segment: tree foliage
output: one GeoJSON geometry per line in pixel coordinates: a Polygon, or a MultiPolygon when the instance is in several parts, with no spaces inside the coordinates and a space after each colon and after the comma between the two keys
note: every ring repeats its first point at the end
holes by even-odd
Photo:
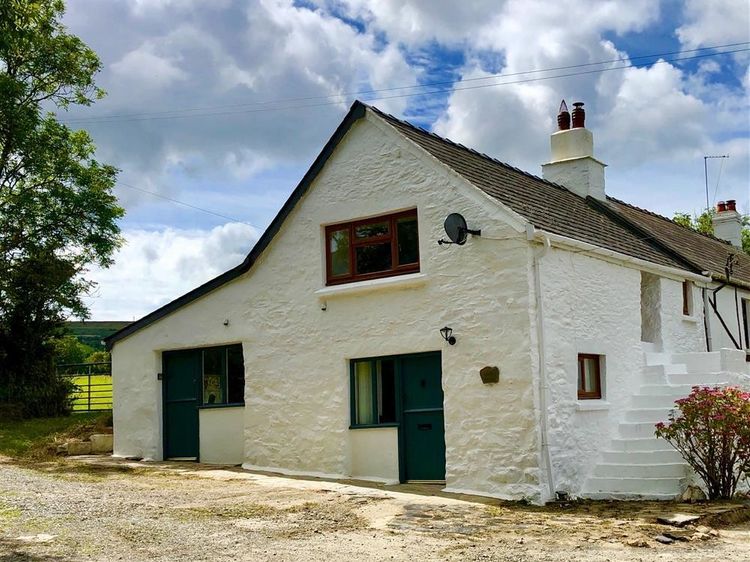
{"type": "MultiPolygon", "coordinates": [[[[682,212],[676,212],[673,217],[673,220],[680,225],[690,228],[704,234],[714,235],[713,218],[715,213],[712,209],[711,211],[706,211],[699,215],[692,215],[682,212]]],[[[743,215],[741,219],[742,223],[741,239],[743,252],[750,253],[750,215],[743,215]]]]}
{"type": "Polygon", "coordinates": [[[121,242],[117,220],[124,214],[112,191],[118,170],[94,160],[95,147],[87,132],[72,130],[58,121],[54,112],[75,105],[89,105],[104,94],[93,82],[100,65],[97,55],[62,25],[63,0],[0,0],[0,401],[22,401],[27,415],[54,415],[65,411],[66,385],[55,376],[52,337],[59,334],[62,322],[69,313],[84,318],[88,313],[82,298],[94,285],[85,275],[92,264],[110,266],[112,255],[121,242]]]}
{"type": "Polygon", "coordinates": [[[680,413],[670,412],[668,423],[656,423],[656,435],[667,440],[677,449],[706,485],[709,499],[732,498],[741,477],[750,472],[750,393],[735,387],[720,388],[694,387],[689,396],[675,401],[680,413]]]}

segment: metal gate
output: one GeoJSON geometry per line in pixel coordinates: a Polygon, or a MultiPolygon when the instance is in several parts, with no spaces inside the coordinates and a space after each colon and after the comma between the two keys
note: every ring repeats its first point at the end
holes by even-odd
{"type": "Polygon", "coordinates": [[[91,363],[58,365],[58,374],[72,382],[76,387],[71,395],[73,412],[85,412],[104,411],[112,409],[112,378],[111,363],[107,362],[91,363]]]}

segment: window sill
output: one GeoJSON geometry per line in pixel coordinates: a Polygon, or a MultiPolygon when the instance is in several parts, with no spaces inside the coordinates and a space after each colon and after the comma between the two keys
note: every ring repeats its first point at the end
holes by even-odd
{"type": "Polygon", "coordinates": [[[206,410],[214,409],[237,408],[244,408],[246,404],[242,403],[230,403],[228,404],[213,404],[199,405],[197,409],[208,409],[206,410]]]}
{"type": "Polygon", "coordinates": [[[604,400],[597,400],[594,399],[590,400],[578,400],[576,404],[576,411],[602,411],[609,410],[610,406],[610,403],[604,400]]]}
{"type": "Polygon", "coordinates": [[[315,295],[321,300],[338,296],[367,293],[373,291],[389,290],[390,289],[395,290],[422,285],[426,283],[428,279],[426,274],[420,272],[394,276],[330,286],[315,291],[315,295]]]}
{"type": "Polygon", "coordinates": [[[367,429],[371,429],[392,428],[398,428],[400,424],[397,421],[392,423],[373,424],[359,425],[350,425],[349,430],[367,429]]]}
{"type": "Polygon", "coordinates": [[[689,316],[683,315],[682,317],[682,321],[690,323],[698,323],[699,319],[698,317],[694,316],[689,316]]]}

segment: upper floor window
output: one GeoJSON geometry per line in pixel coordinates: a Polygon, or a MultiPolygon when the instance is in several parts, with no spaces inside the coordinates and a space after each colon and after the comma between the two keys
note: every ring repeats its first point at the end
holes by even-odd
{"type": "Polygon", "coordinates": [[[326,239],[326,253],[327,285],[419,272],[419,258],[417,216],[417,209],[408,211],[340,224],[327,226],[325,231],[326,239]]]}

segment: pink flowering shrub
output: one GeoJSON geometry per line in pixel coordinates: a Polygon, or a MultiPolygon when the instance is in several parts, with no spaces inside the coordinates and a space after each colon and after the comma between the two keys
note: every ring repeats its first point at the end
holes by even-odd
{"type": "Polygon", "coordinates": [[[688,397],[675,401],[678,410],[671,410],[668,423],[656,423],[656,436],[665,439],[677,449],[706,485],[709,499],[730,498],[734,495],[740,478],[750,472],[750,394],[736,387],[701,387],[695,386],[688,397]]]}

